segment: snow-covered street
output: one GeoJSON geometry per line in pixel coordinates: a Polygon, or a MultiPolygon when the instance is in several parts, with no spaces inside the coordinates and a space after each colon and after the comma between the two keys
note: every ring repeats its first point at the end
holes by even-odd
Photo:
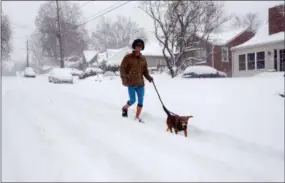
{"type": "Polygon", "coordinates": [[[284,77],[278,73],[271,76],[265,76],[246,78],[206,79],[171,79],[167,76],[161,75],[154,76],[158,88],[167,107],[175,113],[195,116],[189,122],[189,137],[185,138],[182,133],[177,136],[166,132],[166,116],[162,109],[152,84],[147,83],[146,88],[145,105],[142,116],[146,122],[143,125],[132,120],[136,107],[131,108],[129,119],[122,119],[121,114],[121,108],[127,100],[127,89],[122,87],[119,77],[111,80],[105,79],[101,82],[95,82],[93,77],[85,80],[75,80],[74,84],[53,84],[48,82],[47,76],[40,76],[34,79],[30,79],[19,77],[2,77],[2,181],[156,181],[284,181],[284,98],[279,97],[278,92],[284,92],[284,77]]]}

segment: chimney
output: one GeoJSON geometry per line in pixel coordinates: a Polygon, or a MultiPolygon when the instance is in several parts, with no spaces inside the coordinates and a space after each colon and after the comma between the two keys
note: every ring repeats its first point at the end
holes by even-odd
{"type": "Polygon", "coordinates": [[[285,31],[285,17],[284,4],[282,4],[271,8],[269,8],[268,13],[269,13],[268,17],[269,29],[269,35],[270,35],[284,31],[285,31]]]}

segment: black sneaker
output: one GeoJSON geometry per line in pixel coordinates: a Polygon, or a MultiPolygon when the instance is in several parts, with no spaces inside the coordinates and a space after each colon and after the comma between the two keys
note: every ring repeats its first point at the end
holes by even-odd
{"type": "Polygon", "coordinates": [[[128,117],[128,110],[124,108],[122,108],[122,116],[124,117],[128,117]]]}

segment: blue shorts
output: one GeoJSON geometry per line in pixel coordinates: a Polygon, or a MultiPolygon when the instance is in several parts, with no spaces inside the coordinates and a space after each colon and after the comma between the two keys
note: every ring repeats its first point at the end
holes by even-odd
{"type": "Polygon", "coordinates": [[[137,93],[138,101],[138,106],[142,107],[143,106],[144,98],[144,87],[142,86],[132,86],[128,87],[129,100],[128,103],[129,106],[133,105],[136,101],[136,95],[137,93]]]}

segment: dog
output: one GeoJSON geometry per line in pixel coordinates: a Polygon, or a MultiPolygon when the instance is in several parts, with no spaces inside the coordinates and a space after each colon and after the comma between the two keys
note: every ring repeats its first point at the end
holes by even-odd
{"type": "Polygon", "coordinates": [[[167,116],[166,125],[167,123],[167,130],[165,131],[169,131],[169,129],[172,134],[173,132],[172,128],[175,132],[177,134],[179,133],[177,132],[184,131],[184,136],[187,137],[187,132],[188,120],[191,118],[193,118],[193,116],[180,116],[175,114],[171,112],[164,106],[163,107],[164,111],[166,112],[167,116]]]}

